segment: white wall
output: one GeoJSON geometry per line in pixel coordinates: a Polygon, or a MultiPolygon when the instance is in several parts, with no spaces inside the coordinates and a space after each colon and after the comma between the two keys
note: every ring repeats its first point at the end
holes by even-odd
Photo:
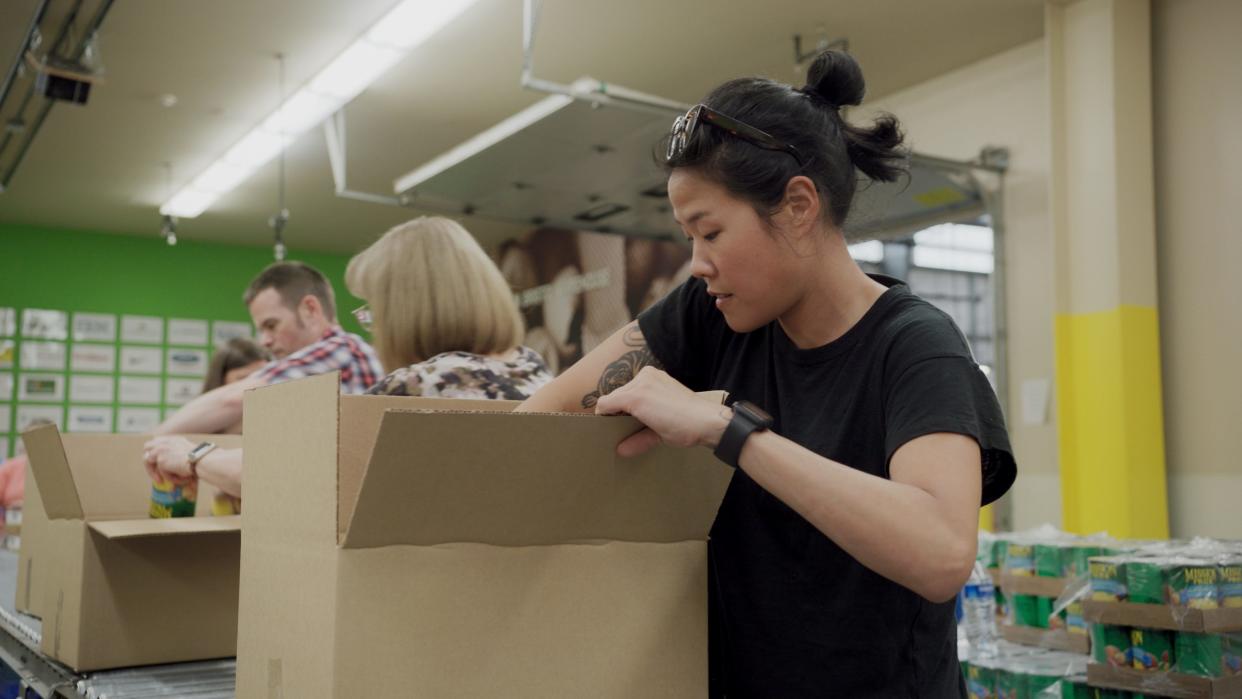
{"type": "Polygon", "coordinates": [[[1242,25],[1242,3],[1235,0],[1154,0],[1153,5],[1153,69],[1157,220],[1157,256],[1171,529],[1172,536],[1204,535],[1242,539],[1242,365],[1242,232],[1242,124],[1242,45],[1237,38],[1242,25]]]}
{"type": "Polygon", "coordinates": [[[1010,150],[1010,165],[1003,192],[1007,263],[1006,304],[1009,351],[1007,417],[1020,476],[1010,496],[1013,528],[1027,528],[1047,521],[1060,525],[1061,515],[1054,408],[1049,404],[1044,423],[1027,424],[1018,408],[1023,382],[1043,380],[1051,382],[1054,373],[1053,322],[1053,257],[1048,206],[1050,151],[1045,52],[1042,39],[1016,48],[903,91],[869,103],[851,115],[853,122],[865,119],[869,110],[892,111],[904,125],[912,148],[922,153],[959,159],[973,159],[984,145],[1004,146],[1010,150]]]}
{"type": "MultiPolygon", "coordinates": [[[[1235,0],[1152,0],[1153,90],[1158,284],[1171,536],[1202,535],[1242,539],[1242,336],[1242,189],[1242,78],[1242,45],[1236,38],[1242,23],[1242,3],[1235,0]]],[[[983,144],[1009,147],[1012,161],[1004,192],[1008,263],[1007,306],[1009,333],[1009,425],[1019,467],[1019,480],[1012,493],[1012,527],[1025,528],[1046,521],[1060,523],[1060,496],[1054,411],[1050,405],[1047,424],[1025,424],[1017,408],[1023,381],[1053,378],[1053,262],[1048,205],[1050,145],[1045,47],[1041,39],[868,104],[868,108],[892,111],[905,124],[912,146],[920,152],[961,159],[974,157],[983,144]]],[[[867,113],[861,109],[850,118],[863,119],[867,113]]]]}

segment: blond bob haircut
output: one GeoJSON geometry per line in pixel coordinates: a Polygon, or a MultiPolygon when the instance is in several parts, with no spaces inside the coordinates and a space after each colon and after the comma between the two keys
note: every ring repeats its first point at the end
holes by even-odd
{"type": "Polygon", "coordinates": [[[449,218],[423,216],[394,227],[349,262],[345,283],[352,294],[367,301],[371,309],[373,342],[383,366],[390,371],[454,350],[482,355],[499,354],[519,346],[525,338],[522,319],[510,289],[498,268],[465,228],[449,218]]]}

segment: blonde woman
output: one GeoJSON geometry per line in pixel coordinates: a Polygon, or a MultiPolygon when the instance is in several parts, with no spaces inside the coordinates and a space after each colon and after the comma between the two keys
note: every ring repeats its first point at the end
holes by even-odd
{"type": "Polygon", "coordinates": [[[481,399],[524,400],[553,378],[540,354],[521,344],[524,338],[522,320],[510,290],[499,269],[462,225],[444,217],[421,217],[392,228],[375,243],[351,259],[345,277],[350,293],[368,302],[354,314],[372,334],[374,346],[384,367],[398,367],[369,390],[374,394],[481,399]]]}

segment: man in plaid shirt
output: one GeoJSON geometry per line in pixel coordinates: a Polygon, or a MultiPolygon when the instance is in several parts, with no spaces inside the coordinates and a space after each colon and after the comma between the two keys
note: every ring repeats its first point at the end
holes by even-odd
{"type": "Polygon", "coordinates": [[[339,371],[342,392],[365,393],[384,373],[373,348],[360,337],[344,332],[337,322],[334,295],[330,284],[318,270],[299,262],[278,262],[265,269],[251,284],[243,296],[262,343],[277,359],[246,378],[203,394],[184,406],[156,429],[156,434],[209,433],[240,430],[243,397],[246,390],[318,374],[339,371]]]}

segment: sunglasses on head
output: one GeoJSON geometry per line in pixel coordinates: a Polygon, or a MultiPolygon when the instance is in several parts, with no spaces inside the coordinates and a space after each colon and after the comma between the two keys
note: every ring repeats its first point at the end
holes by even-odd
{"type": "Polygon", "coordinates": [[[800,166],[805,164],[801,155],[795,147],[779,140],[767,133],[710,108],[702,104],[697,104],[684,115],[677,117],[672,126],[666,159],[670,161],[681,156],[684,152],[693,133],[700,123],[708,123],[750,143],[762,149],[785,152],[792,156],[800,166]]]}

